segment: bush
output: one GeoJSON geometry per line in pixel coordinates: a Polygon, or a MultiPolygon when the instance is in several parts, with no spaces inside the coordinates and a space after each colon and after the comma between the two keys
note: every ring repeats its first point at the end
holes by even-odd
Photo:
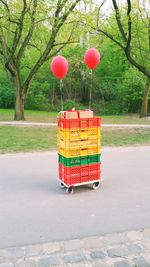
{"type": "Polygon", "coordinates": [[[32,92],[33,91],[29,92],[28,97],[26,101],[25,107],[26,109],[37,110],[49,111],[51,110],[51,106],[48,100],[42,93],[34,96],[33,94],[32,96],[32,92]]]}
{"type": "Polygon", "coordinates": [[[79,102],[76,102],[72,100],[68,99],[68,100],[64,102],[63,109],[65,110],[69,110],[73,108],[75,108],[77,110],[83,110],[88,109],[88,106],[83,105],[79,102]]]}
{"type": "Polygon", "coordinates": [[[4,85],[0,84],[0,108],[10,108],[14,107],[14,91],[12,87],[10,86],[12,85],[7,84],[9,85],[4,85]]]}
{"type": "Polygon", "coordinates": [[[122,103],[119,103],[115,101],[110,101],[112,102],[100,102],[92,105],[92,110],[93,108],[94,112],[100,115],[115,115],[124,114],[128,112],[128,108],[122,103]]]}
{"type": "Polygon", "coordinates": [[[119,83],[116,88],[117,93],[117,97],[118,101],[124,102],[125,104],[128,108],[128,112],[131,113],[135,113],[140,111],[143,95],[144,89],[146,82],[146,80],[140,72],[133,68],[130,68],[124,75],[124,79],[121,80],[123,81],[119,83]]]}
{"type": "Polygon", "coordinates": [[[76,102],[75,105],[76,110],[84,110],[89,108],[89,105],[84,105],[78,102],[76,102]]]}
{"type": "Polygon", "coordinates": [[[75,102],[69,99],[64,103],[63,107],[64,106],[63,110],[64,109],[65,110],[69,110],[73,108],[75,108],[75,102]]]}

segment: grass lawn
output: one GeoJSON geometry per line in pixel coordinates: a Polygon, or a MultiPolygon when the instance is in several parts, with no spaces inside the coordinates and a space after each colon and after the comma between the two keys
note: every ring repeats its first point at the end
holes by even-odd
{"type": "Polygon", "coordinates": [[[120,115],[106,116],[102,116],[103,122],[105,124],[150,124],[150,117],[140,119],[139,116],[139,114],[130,114],[128,115],[120,115]]]}
{"type": "MultiPolygon", "coordinates": [[[[27,110],[26,109],[25,114],[26,121],[37,122],[56,122],[56,117],[57,119],[58,112],[54,112],[40,111],[31,110],[27,110]]],[[[11,109],[0,109],[0,121],[13,121],[14,115],[14,111],[11,109]]]]}
{"type": "Polygon", "coordinates": [[[56,131],[56,127],[52,127],[48,128],[44,127],[36,128],[38,127],[13,127],[3,126],[1,127],[0,128],[0,153],[18,152],[37,151],[45,151],[51,149],[56,149],[57,144],[56,131]]]}
{"type": "MultiPolygon", "coordinates": [[[[102,116],[103,120],[103,123],[114,124],[150,124],[150,117],[148,118],[140,119],[138,114],[133,114],[129,115],[122,115],[106,116],[102,116]]],[[[56,117],[57,119],[58,112],[54,112],[38,111],[34,111],[26,110],[25,112],[25,116],[27,121],[38,122],[56,122],[56,117]]],[[[12,121],[13,119],[13,117],[14,111],[10,109],[0,109],[0,121],[12,121]]]]}
{"type": "MultiPolygon", "coordinates": [[[[18,152],[37,151],[46,151],[57,148],[57,128],[55,127],[45,128],[47,127],[24,127],[0,126],[0,153],[18,152]]],[[[108,128],[110,129],[103,129],[102,134],[102,146],[122,146],[131,145],[150,144],[150,129],[114,129],[108,128]]]]}
{"type": "Polygon", "coordinates": [[[131,129],[127,128],[128,129],[118,129],[104,128],[102,132],[102,145],[105,146],[118,146],[137,145],[150,145],[150,129],[146,129],[142,128],[141,130],[140,128],[134,129],[136,128],[131,129]]]}

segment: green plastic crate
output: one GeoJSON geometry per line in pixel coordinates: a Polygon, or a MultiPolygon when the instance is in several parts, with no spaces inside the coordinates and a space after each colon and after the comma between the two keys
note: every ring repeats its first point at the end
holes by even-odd
{"type": "Polygon", "coordinates": [[[59,161],[60,162],[64,165],[68,167],[76,166],[85,165],[89,164],[96,163],[100,162],[101,154],[92,155],[81,157],[67,158],[59,154],[58,153],[59,161]]]}

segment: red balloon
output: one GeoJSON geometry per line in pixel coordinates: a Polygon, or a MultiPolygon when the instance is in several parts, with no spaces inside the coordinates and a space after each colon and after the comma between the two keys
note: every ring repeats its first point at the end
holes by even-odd
{"type": "Polygon", "coordinates": [[[58,77],[56,78],[61,79],[65,77],[68,71],[69,65],[67,60],[62,56],[59,55],[57,56],[52,60],[50,68],[51,68],[51,70],[55,77],[58,77]]]}
{"type": "Polygon", "coordinates": [[[100,54],[97,49],[93,48],[90,48],[85,52],[84,57],[84,61],[86,65],[87,65],[89,69],[94,69],[100,62],[100,54]]]}

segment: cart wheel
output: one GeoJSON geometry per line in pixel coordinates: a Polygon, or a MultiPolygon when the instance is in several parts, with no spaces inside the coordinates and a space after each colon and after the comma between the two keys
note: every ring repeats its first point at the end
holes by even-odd
{"type": "Polygon", "coordinates": [[[69,187],[66,189],[66,193],[69,194],[73,194],[74,190],[73,191],[73,187],[69,187]]]}
{"type": "Polygon", "coordinates": [[[93,183],[92,187],[95,191],[96,190],[99,188],[100,184],[100,182],[96,182],[94,183],[93,183]]]}
{"type": "Polygon", "coordinates": [[[65,187],[63,183],[61,181],[59,184],[59,187],[63,189],[65,187]]]}

